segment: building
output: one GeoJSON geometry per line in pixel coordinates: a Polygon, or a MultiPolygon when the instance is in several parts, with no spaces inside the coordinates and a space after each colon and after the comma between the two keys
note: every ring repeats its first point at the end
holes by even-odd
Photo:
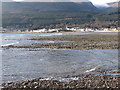
{"type": "Polygon", "coordinates": [[[32,32],[38,33],[42,33],[47,32],[47,29],[43,28],[44,29],[32,30],[32,32]]]}

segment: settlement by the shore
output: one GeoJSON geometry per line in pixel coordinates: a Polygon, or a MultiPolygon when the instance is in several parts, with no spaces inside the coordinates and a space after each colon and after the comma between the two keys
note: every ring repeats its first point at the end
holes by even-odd
{"type": "Polygon", "coordinates": [[[74,27],[70,27],[66,26],[63,28],[45,28],[33,30],[30,30],[26,29],[28,30],[22,29],[24,30],[20,29],[15,29],[15,30],[11,28],[12,29],[6,29],[1,27],[0,33],[1,32],[5,33],[9,32],[13,32],[26,33],[51,33],[58,32],[56,33],[63,32],[119,32],[120,28],[120,27],[116,28],[115,27],[111,28],[91,28],[85,27],[87,28],[74,27]]]}

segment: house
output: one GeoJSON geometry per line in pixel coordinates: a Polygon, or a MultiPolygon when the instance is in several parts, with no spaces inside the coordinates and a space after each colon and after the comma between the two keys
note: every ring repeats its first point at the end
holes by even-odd
{"type": "Polygon", "coordinates": [[[84,29],[79,29],[79,31],[83,32],[84,31],[86,30],[84,29]]]}
{"type": "Polygon", "coordinates": [[[88,28],[86,28],[85,31],[94,31],[94,29],[88,28]]]}
{"type": "Polygon", "coordinates": [[[108,28],[104,28],[103,31],[108,31],[109,29],[108,28]]]}
{"type": "Polygon", "coordinates": [[[32,32],[38,33],[42,33],[47,32],[47,29],[43,28],[44,29],[33,30],[32,32]]]}
{"type": "Polygon", "coordinates": [[[66,25],[66,30],[71,31],[76,31],[78,29],[74,27],[75,28],[68,28],[66,25]]]}
{"type": "Polygon", "coordinates": [[[116,31],[118,29],[116,28],[112,28],[113,31],[116,31]]]}
{"type": "Polygon", "coordinates": [[[58,29],[48,29],[48,32],[58,32],[58,29]]]}
{"type": "Polygon", "coordinates": [[[61,28],[57,28],[53,29],[48,29],[48,32],[59,32],[63,29],[61,28]]]}

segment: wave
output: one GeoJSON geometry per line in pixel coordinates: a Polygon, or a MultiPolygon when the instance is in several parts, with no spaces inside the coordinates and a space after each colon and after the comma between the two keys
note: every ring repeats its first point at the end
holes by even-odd
{"type": "Polygon", "coordinates": [[[12,43],[1,45],[1,47],[5,47],[9,46],[20,43],[18,42],[14,43],[12,43]]]}
{"type": "Polygon", "coordinates": [[[65,82],[70,81],[77,80],[81,79],[79,77],[75,77],[65,78],[59,77],[57,78],[53,77],[50,77],[46,78],[40,79],[41,81],[44,80],[56,80],[61,82],[65,82]]]}
{"type": "Polygon", "coordinates": [[[96,69],[101,65],[97,66],[91,69],[85,71],[84,73],[88,73],[96,70],[96,69]]]}

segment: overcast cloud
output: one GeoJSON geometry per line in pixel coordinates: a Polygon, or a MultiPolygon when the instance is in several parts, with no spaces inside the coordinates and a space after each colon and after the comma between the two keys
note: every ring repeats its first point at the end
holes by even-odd
{"type": "Polygon", "coordinates": [[[88,2],[90,0],[3,0],[1,1],[5,2],[18,1],[31,2],[88,2]]]}

